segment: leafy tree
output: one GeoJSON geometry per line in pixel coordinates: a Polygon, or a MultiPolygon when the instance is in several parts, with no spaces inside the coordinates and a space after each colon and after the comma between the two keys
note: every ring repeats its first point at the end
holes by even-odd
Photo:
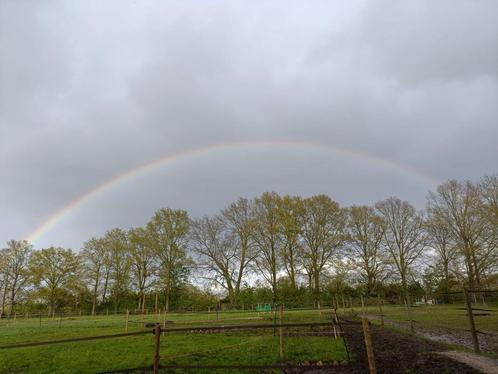
{"type": "Polygon", "coordinates": [[[313,295],[315,306],[320,307],[320,288],[321,278],[325,269],[331,266],[331,262],[333,258],[339,255],[339,250],[343,245],[345,238],[344,227],[345,225],[344,212],[337,203],[325,195],[317,195],[304,200],[304,209],[300,218],[302,227],[303,250],[302,255],[309,278],[313,280],[313,295]]]}
{"type": "Polygon", "coordinates": [[[84,270],[87,280],[90,284],[92,289],[92,314],[95,314],[98,300],[99,289],[104,281],[104,288],[106,291],[109,275],[109,267],[107,266],[109,262],[109,254],[104,239],[91,238],[83,244],[83,248],[81,254],[81,258],[83,262],[84,270]]]}
{"type": "Polygon", "coordinates": [[[127,232],[119,228],[115,228],[106,232],[103,238],[104,245],[108,254],[108,264],[110,272],[111,286],[111,294],[114,304],[115,312],[119,309],[121,303],[128,291],[130,276],[130,269],[131,263],[129,253],[130,244],[127,232]]]}
{"type": "Polygon", "coordinates": [[[129,242],[129,253],[131,265],[131,270],[133,274],[133,280],[138,291],[139,296],[138,309],[143,310],[145,309],[145,294],[152,284],[152,280],[156,270],[155,258],[151,242],[150,234],[145,228],[136,228],[131,230],[128,232],[129,242]]]}
{"type": "Polygon", "coordinates": [[[290,286],[293,290],[297,288],[296,281],[298,270],[300,266],[299,255],[301,248],[300,238],[302,233],[301,223],[299,217],[304,213],[304,204],[301,198],[297,196],[289,196],[287,195],[278,200],[278,209],[277,213],[281,242],[282,242],[281,249],[282,263],[290,282],[290,286]]]}
{"type": "Polygon", "coordinates": [[[71,249],[49,247],[39,251],[35,251],[31,257],[29,265],[29,272],[31,273],[33,285],[38,289],[41,296],[47,300],[49,307],[49,312],[55,315],[56,307],[60,305],[64,295],[73,291],[79,280],[80,275],[80,258],[71,249]]]}
{"type": "Polygon", "coordinates": [[[188,236],[190,221],[186,210],[175,210],[167,208],[163,208],[156,212],[149,223],[147,225],[147,229],[151,239],[151,248],[159,260],[160,264],[159,274],[165,291],[165,308],[168,312],[171,292],[176,285],[180,282],[181,278],[190,262],[186,255],[186,251],[188,243],[188,236]]]}

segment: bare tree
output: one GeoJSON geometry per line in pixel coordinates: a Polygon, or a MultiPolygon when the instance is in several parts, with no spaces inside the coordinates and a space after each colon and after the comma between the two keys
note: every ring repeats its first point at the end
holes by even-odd
{"type": "Polygon", "coordinates": [[[384,242],[391,259],[399,273],[406,303],[410,305],[410,300],[408,292],[408,278],[410,274],[411,268],[415,261],[421,257],[426,246],[426,234],[424,230],[424,222],[422,216],[416,212],[414,207],[410,204],[397,198],[393,197],[376,203],[376,208],[386,222],[386,229],[384,235],[384,242]]]}
{"type": "Polygon", "coordinates": [[[385,220],[375,212],[374,208],[366,206],[353,206],[347,210],[347,226],[346,224],[347,240],[346,249],[345,253],[351,262],[355,264],[364,280],[366,287],[367,294],[371,294],[376,287],[386,266],[386,255],[382,250],[382,242],[386,228],[385,220]]]}
{"type": "Polygon", "coordinates": [[[228,292],[228,296],[232,305],[236,305],[236,283],[239,276],[238,272],[240,263],[239,257],[240,253],[237,238],[228,230],[220,216],[206,217],[193,220],[191,226],[191,245],[193,250],[198,256],[198,265],[209,274],[207,278],[214,281],[228,292]]]}
{"type": "Polygon", "coordinates": [[[493,248],[489,248],[486,244],[484,239],[489,232],[489,226],[486,220],[482,220],[481,197],[478,187],[470,182],[466,182],[462,183],[454,180],[451,180],[437,187],[437,193],[430,193],[428,197],[428,213],[442,222],[450,229],[455,241],[456,241],[464,258],[468,277],[468,283],[470,287],[480,289],[481,285],[481,276],[485,269],[489,258],[493,253],[493,248]]]}
{"type": "Polygon", "coordinates": [[[273,303],[275,303],[278,297],[277,276],[280,269],[281,263],[279,256],[280,250],[280,229],[278,217],[278,207],[280,196],[274,192],[266,192],[255,199],[255,220],[253,236],[256,247],[257,253],[255,257],[255,265],[259,272],[271,287],[273,295],[273,303]]]}
{"type": "Polygon", "coordinates": [[[478,186],[479,191],[481,198],[481,208],[484,216],[492,225],[498,231],[498,174],[496,175],[488,176],[484,176],[481,180],[478,186]]]}
{"type": "Polygon", "coordinates": [[[490,176],[484,176],[481,180],[477,187],[480,195],[480,205],[479,209],[484,228],[481,246],[478,250],[479,263],[478,272],[486,279],[488,274],[492,274],[498,272],[498,174],[490,176]]]}
{"type": "Polygon", "coordinates": [[[303,250],[302,252],[303,258],[310,280],[313,279],[313,294],[315,305],[320,308],[320,299],[321,293],[320,280],[325,269],[330,266],[333,257],[338,255],[338,252],[344,242],[345,238],[344,228],[345,224],[344,213],[337,203],[325,195],[318,195],[305,199],[303,212],[300,218],[302,227],[303,250]]]}
{"type": "Polygon", "coordinates": [[[457,244],[448,225],[437,217],[429,215],[428,219],[426,221],[426,228],[428,235],[428,245],[433,249],[437,261],[436,263],[437,273],[442,275],[442,288],[443,292],[450,292],[450,283],[452,272],[457,270],[454,265],[457,261],[459,256],[457,244]]]}
{"type": "Polygon", "coordinates": [[[103,239],[92,238],[83,244],[81,255],[84,266],[84,270],[89,282],[91,283],[92,291],[92,314],[94,315],[96,311],[99,289],[103,280],[105,280],[106,271],[106,264],[109,260],[109,253],[108,253],[103,239]]]}
{"type": "Polygon", "coordinates": [[[238,252],[237,256],[238,262],[238,266],[236,279],[234,283],[234,297],[236,303],[239,298],[241,286],[249,264],[254,260],[254,250],[253,233],[255,220],[254,219],[254,206],[250,200],[244,198],[240,198],[221,212],[224,223],[232,236],[236,237],[236,242],[238,246],[238,252]]]}

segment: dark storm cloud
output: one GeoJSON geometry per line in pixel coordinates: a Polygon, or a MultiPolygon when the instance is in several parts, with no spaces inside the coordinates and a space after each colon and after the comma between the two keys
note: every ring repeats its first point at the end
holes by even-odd
{"type": "MultiPolygon", "coordinates": [[[[388,0],[371,2],[268,2],[264,3],[218,2],[0,2],[0,169],[1,240],[22,237],[71,200],[116,175],[161,156],[208,144],[250,139],[294,139],[347,148],[394,160],[441,180],[449,178],[473,179],[497,171],[498,149],[497,35],[498,7],[495,1],[429,1],[403,2],[388,0]]],[[[186,207],[194,215],[212,213],[238,196],[254,196],[265,190],[299,194],[328,193],[343,204],[368,203],[395,194],[422,207],[427,190],[436,186],[399,170],[367,160],[328,152],[285,148],[255,147],[212,154],[167,166],[120,185],[76,211],[44,235],[36,245],[57,244],[79,247],[81,241],[114,226],[141,225],[161,206],[186,207]]]]}

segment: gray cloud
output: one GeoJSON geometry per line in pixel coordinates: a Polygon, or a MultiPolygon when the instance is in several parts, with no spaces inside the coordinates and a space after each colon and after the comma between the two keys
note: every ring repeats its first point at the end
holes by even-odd
{"type": "MultiPolygon", "coordinates": [[[[208,144],[257,139],[293,139],[346,148],[403,163],[441,180],[449,178],[473,179],[497,171],[498,150],[495,144],[498,137],[497,28],[498,8],[495,1],[417,1],[409,4],[389,0],[372,2],[275,2],[254,4],[220,1],[206,3],[190,2],[0,2],[0,202],[1,210],[0,241],[24,236],[73,199],[116,175],[162,156],[208,144]]],[[[360,158],[305,148],[264,146],[215,152],[160,168],[122,184],[77,209],[39,239],[36,245],[58,244],[78,247],[82,241],[111,227],[141,225],[161,206],[185,207],[194,215],[212,213],[239,196],[254,196],[266,190],[298,194],[328,193],[342,204],[367,203],[395,194],[423,208],[425,195],[435,185],[388,166],[360,158]]]]}

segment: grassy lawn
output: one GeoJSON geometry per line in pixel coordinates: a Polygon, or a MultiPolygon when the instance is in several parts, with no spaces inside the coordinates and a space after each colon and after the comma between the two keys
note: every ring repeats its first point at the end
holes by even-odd
{"type": "MultiPolygon", "coordinates": [[[[444,305],[412,306],[411,311],[413,320],[417,322],[417,326],[421,326],[430,329],[441,328],[451,330],[458,330],[460,331],[469,330],[469,322],[467,314],[463,304],[448,304],[444,305]]],[[[489,313],[489,315],[481,316],[475,316],[474,318],[477,330],[486,331],[494,331],[498,332],[498,304],[494,303],[485,305],[479,304],[473,304],[473,308],[484,309],[488,311],[483,311],[475,310],[474,313],[489,313]]],[[[383,313],[385,318],[396,321],[408,323],[409,317],[405,306],[389,305],[383,305],[383,313]]],[[[380,315],[378,305],[370,305],[366,307],[366,312],[370,315],[380,315]]],[[[354,312],[361,313],[361,307],[356,307],[354,312]]],[[[346,307],[346,314],[351,310],[346,307]]],[[[343,313],[342,307],[339,311],[343,313]]]]}
{"type": "MultiPolygon", "coordinates": [[[[92,373],[151,365],[154,345],[152,334],[141,336],[135,336],[102,340],[59,344],[46,346],[0,350],[0,373],[92,373]]],[[[215,334],[195,334],[169,333],[161,338],[161,364],[269,364],[279,362],[278,354],[279,338],[272,335],[273,329],[215,334]]],[[[125,332],[125,315],[110,316],[62,318],[43,319],[41,326],[38,319],[29,319],[19,318],[14,322],[7,324],[5,320],[0,324],[0,345],[53,340],[125,332]]],[[[345,360],[346,353],[342,340],[318,336],[286,336],[284,340],[285,362],[345,360]]],[[[166,316],[167,321],[174,321],[171,327],[210,325],[253,324],[272,323],[272,314],[246,313],[220,313],[217,320],[216,313],[178,314],[171,313],[166,316]]],[[[319,322],[330,321],[330,314],[313,311],[289,311],[284,314],[284,322],[319,322]]],[[[129,332],[142,330],[140,316],[130,316],[129,332]]],[[[144,321],[152,322],[164,318],[156,315],[144,316],[144,321]]]]}

